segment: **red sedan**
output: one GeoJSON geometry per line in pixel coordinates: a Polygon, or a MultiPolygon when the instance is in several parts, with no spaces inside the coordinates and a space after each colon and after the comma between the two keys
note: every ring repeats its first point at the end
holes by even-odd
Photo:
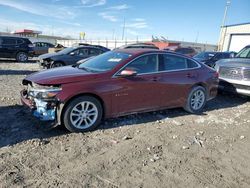
{"type": "Polygon", "coordinates": [[[215,71],[191,58],[176,53],[157,50],[141,49],[120,49],[105,53],[89,60],[79,65],[62,67],[43,71],[30,75],[23,80],[23,84],[28,87],[20,93],[22,102],[33,110],[33,115],[45,121],[52,121],[58,125],[63,124],[69,131],[76,132],[80,132],[93,130],[101,123],[102,119],[121,116],[135,113],[144,112],[177,107],[182,107],[187,111],[191,113],[200,113],[203,109],[207,101],[215,97],[217,93],[218,80],[218,76],[215,71]]]}

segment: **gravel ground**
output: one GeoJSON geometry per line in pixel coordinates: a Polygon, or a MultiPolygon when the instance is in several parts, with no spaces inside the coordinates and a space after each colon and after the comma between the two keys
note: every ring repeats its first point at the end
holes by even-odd
{"type": "Polygon", "coordinates": [[[191,115],[180,109],[168,110],[129,116],[108,120],[103,123],[98,130],[88,133],[71,134],[61,127],[50,129],[31,116],[30,112],[20,104],[19,93],[22,88],[21,81],[25,76],[39,69],[37,63],[17,63],[9,61],[0,61],[0,145],[0,187],[94,187],[208,187],[250,187],[250,100],[247,98],[225,94],[219,96],[207,104],[203,115],[191,115]]]}

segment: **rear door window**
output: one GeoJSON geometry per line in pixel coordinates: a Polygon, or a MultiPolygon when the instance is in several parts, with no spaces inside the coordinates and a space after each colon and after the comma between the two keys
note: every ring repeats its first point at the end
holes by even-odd
{"type": "Polygon", "coordinates": [[[84,48],[79,49],[77,51],[77,55],[80,56],[84,57],[88,56],[88,49],[84,48]]]}
{"type": "Polygon", "coordinates": [[[2,43],[4,45],[16,45],[16,39],[8,38],[3,38],[2,43]]]}
{"type": "Polygon", "coordinates": [[[187,59],[183,57],[173,55],[163,54],[162,56],[161,54],[160,63],[160,71],[171,71],[187,69],[189,67],[188,63],[188,59],[187,59]]]}
{"type": "Polygon", "coordinates": [[[23,44],[25,42],[21,39],[17,39],[17,44],[23,44]]]}
{"type": "Polygon", "coordinates": [[[193,60],[187,59],[187,64],[188,68],[197,68],[199,65],[195,62],[193,60]]]}
{"type": "Polygon", "coordinates": [[[102,53],[102,51],[98,49],[92,48],[93,49],[89,49],[89,54],[90,56],[94,56],[98,55],[102,53]]]}

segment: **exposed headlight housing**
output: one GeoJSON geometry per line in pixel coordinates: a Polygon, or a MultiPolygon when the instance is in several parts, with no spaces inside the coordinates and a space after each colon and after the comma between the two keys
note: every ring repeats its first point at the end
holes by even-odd
{"type": "Polygon", "coordinates": [[[62,89],[60,86],[46,86],[33,83],[32,82],[32,87],[29,83],[28,88],[28,95],[35,98],[42,99],[50,99],[55,97],[62,89]]]}

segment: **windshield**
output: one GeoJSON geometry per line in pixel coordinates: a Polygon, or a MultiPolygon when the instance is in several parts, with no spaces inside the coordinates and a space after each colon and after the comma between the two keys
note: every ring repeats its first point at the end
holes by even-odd
{"type": "Polygon", "coordinates": [[[236,56],[238,58],[250,58],[250,47],[246,47],[242,49],[236,56]]]}
{"type": "Polygon", "coordinates": [[[85,62],[81,64],[80,64],[78,68],[82,69],[86,69],[91,71],[100,72],[105,72],[111,70],[122,62],[132,56],[131,55],[131,54],[122,53],[120,52],[111,51],[100,55],[88,60],[85,62]]]}
{"type": "Polygon", "coordinates": [[[63,54],[67,54],[71,52],[76,49],[78,48],[76,47],[70,47],[66,48],[58,52],[58,53],[63,54]]]}
{"type": "Polygon", "coordinates": [[[215,53],[213,52],[202,52],[194,56],[194,58],[204,59],[208,59],[214,56],[215,53]]]}

